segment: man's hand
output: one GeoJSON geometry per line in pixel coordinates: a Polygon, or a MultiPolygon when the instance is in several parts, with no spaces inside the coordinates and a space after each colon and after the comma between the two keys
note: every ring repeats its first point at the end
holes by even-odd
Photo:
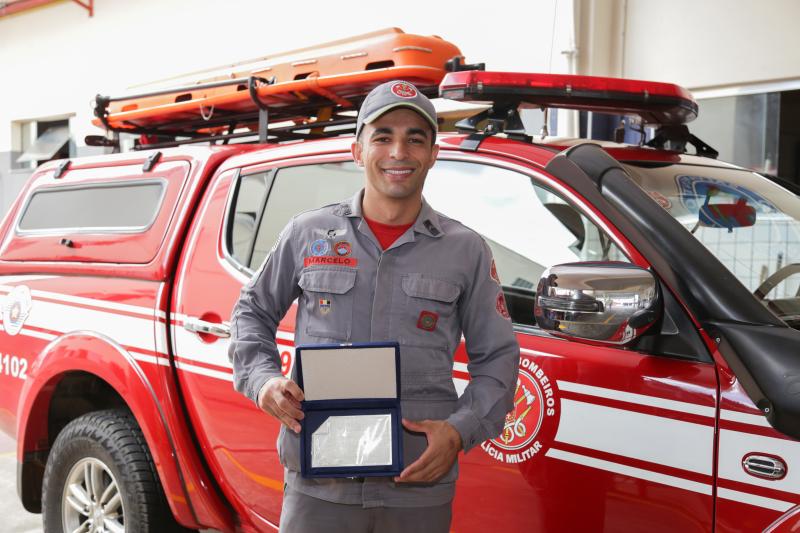
{"type": "Polygon", "coordinates": [[[304,418],[300,403],[304,398],[303,392],[295,382],[285,377],[276,377],[271,379],[263,386],[258,395],[258,407],[278,420],[289,429],[297,433],[302,429],[298,421],[304,418]]]}
{"type": "Polygon", "coordinates": [[[394,478],[394,482],[434,482],[442,478],[450,469],[456,461],[458,453],[463,447],[460,435],[452,425],[445,421],[425,420],[415,422],[403,418],[402,422],[405,428],[411,431],[425,434],[428,441],[428,446],[420,457],[401,472],[400,476],[394,478]]]}

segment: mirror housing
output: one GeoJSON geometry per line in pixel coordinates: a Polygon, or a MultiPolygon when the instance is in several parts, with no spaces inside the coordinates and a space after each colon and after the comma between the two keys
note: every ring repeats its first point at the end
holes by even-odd
{"type": "Polygon", "coordinates": [[[663,306],[657,280],[650,271],[628,263],[616,262],[585,262],[555,265],[544,271],[538,285],[534,313],[539,327],[557,336],[573,340],[614,346],[628,344],[640,336],[660,318],[663,306]]]}

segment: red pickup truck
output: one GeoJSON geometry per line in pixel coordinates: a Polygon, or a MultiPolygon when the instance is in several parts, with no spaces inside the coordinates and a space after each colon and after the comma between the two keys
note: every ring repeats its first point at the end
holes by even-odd
{"type": "MultiPolygon", "coordinates": [[[[502,434],[462,457],[452,527],[455,532],[512,531],[795,531],[800,523],[800,297],[800,201],[792,184],[715,160],[711,149],[682,126],[698,112],[692,97],[676,86],[621,80],[470,71],[448,73],[437,89],[444,98],[488,102],[491,108],[440,137],[441,153],[425,184],[425,196],[435,208],[481,232],[492,248],[522,353],[515,403],[502,434]],[[523,103],[636,115],[659,128],[648,146],[529,136],[520,130],[516,109],[523,103]]],[[[173,528],[267,531],[277,528],[284,486],[276,449],[278,424],[233,389],[227,351],[230,313],[241,288],[269,252],[281,228],[295,212],[345,199],[361,187],[363,176],[350,159],[352,121],[331,115],[333,138],[315,139],[314,124],[273,130],[253,129],[266,143],[225,145],[219,127],[200,128],[212,146],[186,146],[197,139],[147,127],[126,125],[153,146],[147,150],[47,163],[36,170],[0,226],[0,309],[0,429],[18,440],[18,492],[26,509],[43,513],[46,531],[164,531],[173,528]]],[[[286,374],[293,368],[294,307],[277,332],[286,374]]],[[[469,380],[467,352],[460,346],[452,373],[459,392],[469,380]]]]}

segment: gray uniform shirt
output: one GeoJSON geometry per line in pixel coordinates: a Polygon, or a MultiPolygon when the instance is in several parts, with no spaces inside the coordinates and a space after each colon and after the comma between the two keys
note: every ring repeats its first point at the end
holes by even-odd
{"type": "MultiPolygon", "coordinates": [[[[506,413],[511,409],[518,368],[519,351],[489,248],[480,235],[458,222],[436,212],[424,201],[416,222],[387,249],[383,251],[361,212],[362,190],[349,201],[298,214],[287,225],[259,271],[243,289],[232,316],[229,355],[233,363],[234,387],[254,401],[266,381],[281,374],[281,361],[275,339],[276,327],[294,300],[298,299],[295,344],[359,342],[395,340],[401,345],[401,406],[403,418],[414,420],[447,420],[460,434],[465,452],[501,432],[506,413]],[[470,382],[459,398],[452,378],[454,355],[464,333],[470,382]]],[[[453,499],[457,465],[436,484],[395,484],[391,478],[339,479],[303,479],[299,472],[299,436],[281,426],[278,442],[279,457],[285,468],[285,481],[300,492],[335,503],[401,507],[441,505],[453,499]]],[[[424,435],[403,431],[404,464],[408,467],[428,446],[424,435]]]]}

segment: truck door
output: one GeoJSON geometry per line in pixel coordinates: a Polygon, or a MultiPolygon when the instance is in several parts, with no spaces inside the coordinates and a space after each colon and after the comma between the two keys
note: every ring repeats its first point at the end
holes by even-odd
{"type": "MultiPolygon", "coordinates": [[[[715,366],[701,353],[672,354],[590,346],[553,338],[536,327],[533,317],[533,293],[541,271],[552,264],[584,260],[642,260],[577,198],[550,178],[506,161],[478,155],[447,160],[439,160],[429,174],[424,194],[435,209],[474,228],[489,242],[522,350],[514,410],[507,416],[505,432],[462,457],[452,528],[460,532],[483,532],[489,528],[510,531],[709,531],[712,527],[713,454],[716,402],[715,366]]],[[[326,159],[308,159],[248,168],[220,175],[212,182],[186,246],[174,298],[174,328],[176,364],[192,421],[223,491],[243,515],[276,523],[280,512],[282,475],[275,447],[278,425],[232,388],[225,327],[242,285],[259,266],[287,221],[295,213],[346,199],[362,186],[363,175],[344,154],[326,159]]],[[[292,365],[294,308],[282,322],[278,336],[287,374],[292,365]]],[[[468,359],[463,346],[457,351],[453,377],[458,391],[468,386],[468,359]]],[[[675,316],[676,328],[687,325],[675,316]]]]}
{"type": "MultiPolygon", "coordinates": [[[[329,166],[324,164],[306,165],[299,159],[290,166],[264,165],[219,174],[211,182],[191,229],[182,257],[174,291],[172,324],[175,365],[188,412],[205,456],[221,489],[243,518],[270,531],[265,521],[277,525],[282,501],[283,473],[276,450],[279,424],[232,388],[232,366],[228,361],[229,320],[241,288],[263,261],[278,235],[291,216],[301,211],[338,201],[351,195],[360,188],[363,179],[352,163],[329,166]]],[[[294,358],[293,339],[295,308],[294,304],[279,327],[277,341],[280,346],[284,374],[290,373],[294,358]]]]}
{"type": "MultiPolygon", "coordinates": [[[[694,334],[697,343],[669,356],[654,350],[599,347],[558,339],[536,328],[533,312],[535,289],[541,273],[548,266],[566,262],[611,260],[644,262],[569,191],[544,176],[498,160],[467,158],[457,161],[438,161],[428,176],[424,194],[434,208],[480,232],[490,245],[522,351],[515,403],[502,434],[462,457],[452,529],[460,532],[493,530],[498,531],[710,531],[713,527],[713,470],[717,380],[713,363],[681,309],[670,299],[671,326],[683,336],[694,334]]],[[[463,388],[468,382],[466,353],[459,351],[454,372],[457,387],[463,388]]]]}

